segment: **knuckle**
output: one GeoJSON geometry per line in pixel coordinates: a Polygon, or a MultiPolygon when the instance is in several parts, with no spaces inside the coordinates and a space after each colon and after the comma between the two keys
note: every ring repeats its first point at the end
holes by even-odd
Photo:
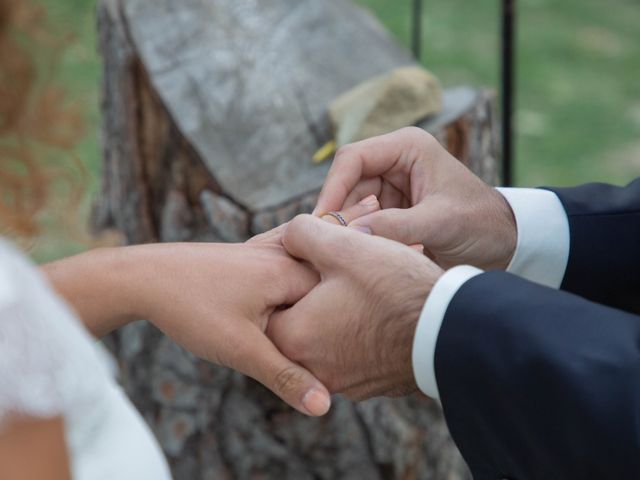
{"type": "Polygon", "coordinates": [[[287,227],[282,236],[282,242],[285,247],[291,245],[291,241],[302,233],[307,231],[313,224],[313,217],[308,214],[300,214],[293,218],[289,223],[287,227]]]}
{"type": "Polygon", "coordinates": [[[409,126],[401,129],[399,132],[406,135],[414,137],[424,137],[425,135],[429,136],[430,134],[421,128],[414,126],[409,126]]]}
{"type": "Polygon", "coordinates": [[[435,146],[439,146],[439,143],[435,137],[430,133],[416,127],[413,127],[420,131],[415,133],[415,137],[418,142],[425,147],[433,148],[435,146]]]}
{"type": "Polygon", "coordinates": [[[275,376],[273,382],[274,387],[281,395],[286,396],[296,392],[298,388],[303,382],[304,373],[298,368],[292,365],[280,370],[275,376]]]}
{"type": "Polygon", "coordinates": [[[435,144],[439,144],[436,138],[430,133],[423,129],[419,127],[413,126],[405,127],[398,132],[400,134],[406,137],[406,139],[412,142],[416,145],[424,147],[432,146],[435,144]]]}
{"type": "Polygon", "coordinates": [[[290,221],[286,231],[295,230],[303,228],[308,224],[312,216],[308,214],[299,214],[290,221]]]}

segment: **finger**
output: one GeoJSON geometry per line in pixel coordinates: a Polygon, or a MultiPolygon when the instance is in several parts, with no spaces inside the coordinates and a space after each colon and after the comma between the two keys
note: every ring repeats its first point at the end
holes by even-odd
{"type": "Polygon", "coordinates": [[[425,252],[425,249],[423,244],[414,244],[409,246],[411,247],[411,248],[422,254],[426,253],[425,252]]]}
{"type": "Polygon", "coordinates": [[[343,209],[348,207],[354,205],[367,196],[372,194],[377,196],[382,209],[391,208],[408,208],[410,202],[404,192],[396,188],[386,180],[379,177],[361,180],[347,197],[344,204],[343,209]]]}
{"type": "Polygon", "coordinates": [[[347,197],[341,210],[343,210],[356,204],[365,198],[371,195],[374,195],[379,198],[382,188],[382,181],[380,177],[375,177],[373,178],[360,180],[358,183],[347,197]]]}
{"type": "Polygon", "coordinates": [[[382,183],[381,188],[380,197],[379,197],[381,206],[383,209],[394,208],[406,208],[408,199],[403,192],[387,181],[385,179],[382,183]]]}
{"type": "Polygon", "coordinates": [[[377,177],[395,169],[403,171],[408,176],[412,164],[416,159],[418,149],[412,147],[430,135],[418,129],[407,128],[399,131],[365,140],[342,148],[336,155],[318,199],[317,205],[314,212],[326,212],[340,209],[351,192],[361,179],[377,177]]]}
{"type": "Polygon", "coordinates": [[[241,346],[233,349],[233,359],[229,366],[257,380],[277,395],[288,404],[302,413],[312,416],[322,416],[329,410],[331,403],[329,392],[323,384],[304,368],[286,358],[266,336],[254,324],[247,324],[243,330],[241,346]]]}
{"type": "Polygon", "coordinates": [[[293,305],[306,295],[319,283],[320,279],[319,274],[307,264],[302,263],[292,259],[287,259],[281,270],[277,276],[277,281],[272,285],[277,289],[275,293],[276,297],[271,300],[270,304],[275,306],[288,305],[293,305]]]}
{"type": "Polygon", "coordinates": [[[422,204],[416,206],[408,209],[389,209],[383,210],[358,218],[349,224],[349,228],[369,229],[373,235],[380,236],[397,241],[406,245],[424,244],[425,236],[424,225],[428,225],[428,213],[422,204]]]}
{"type": "MultiPolygon", "coordinates": [[[[379,201],[375,195],[369,195],[361,200],[356,204],[337,213],[340,215],[347,225],[354,220],[365,215],[378,211],[380,207],[379,201]]],[[[329,214],[322,216],[322,219],[331,223],[339,225],[343,224],[334,215],[329,214]]]]}
{"type": "MultiPolygon", "coordinates": [[[[320,340],[317,336],[319,332],[309,332],[309,326],[319,325],[319,321],[331,315],[326,300],[326,292],[322,292],[326,284],[320,284],[312,292],[290,308],[274,312],[270,317],[265,332],[267,336],[285,356],[295,362],[303,364],[316,356],[314,349],[320,340]]],[[[314,373],[319,376],[319,371],[314,373]]]]}
{"type": "Polygon", "coordinates": [[[324,269],[332,266],[350,256],[350,252],[360,244],[367,237],[351,229],[338,226],[309,215],[299,215],[291,221],[283,235],[283,244],[288,253],[294,257],[310,262],[321,274],[324,269]]]}
{"type": "MultiPolygon", "coordinates": [[[[292,316],[293,310],[298,309],[298,305],[288,309],[275,312],[271,314],[265,332],[266,336],[287,356],[295,360],[301,360],[294,354],[293,356],[290,348],[291,342],[290,340],[295,334],[294,330],[298,324],[292,316]]],[[[307,298],[301,300],[301,304],[307,302],[307,298]]]]}
{"type": "MultiPolygon", "coordinates": [[[[304,330],[309,323],[313,323],[313,319],[307,318],[310,314],[314,319],[320,317],[323,310],[323,305],[318,305],[317,300],[318,296],[315,290],[310,294],[302,299],[292,307],[274,312],[269,318],[265,334],[284,355],[294,361],[304,363],[305,355],[309,352],[305,345],[300,345],[300,339],[304,337],[304,330]]],[[[318,285],[317,290],[323,287],[318,285]]]]}

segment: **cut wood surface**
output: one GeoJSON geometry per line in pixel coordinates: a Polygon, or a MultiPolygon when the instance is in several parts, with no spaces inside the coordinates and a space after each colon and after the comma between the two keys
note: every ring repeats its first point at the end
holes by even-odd
{"type": "Polygon", "coordinates": [[[156,91],[180,130],[234,200],[248,209],[268,208],[288,201],[291,195],[302,194],[317,186],[326,170],[307,163],[319,141],[327,139],[325,115],[327,104],[339,94],[365,79],[412,60],[367,13],[342,1],[294,0],[263,0],[256,2],[229,0],[210,1],[194,0],[130,0],[123,3],[132,41],[156,91]],[[286,189],[280,188],[283,179],[289,183],[286,189]]]}
{"type": "MultiPolygon", "coordinates": [[[[337,96],[363,81],[413,61],[369,13],[343,0],[100,0],[98,10],[100,49],[104,60],[102,141],[104,161],[101,192],[93,215],[97,229],[115,228],[124,234],[128,243],[167,241],[242,241],[312,209],[330,163],[314,166],[310,157],[331,137],[326,106],[337,96]]],[[[419,394],[405,399],[374,399],[357,405],[338,398],[328,416],[311,420],[291,410],[260,385],[234,372],[197,360],[142,321],[122,329],[106,341],[119,360],[124,387],[156,433],[171,463],[175,479],[419,479],[468,479],[467,469],[449,436],[439,406],[419,394]]],[[[496,144],[492,93],[465,87],[445,91],[443,113],[421,124],[473,170],[492,182],[496,174],[496,144]]]]}

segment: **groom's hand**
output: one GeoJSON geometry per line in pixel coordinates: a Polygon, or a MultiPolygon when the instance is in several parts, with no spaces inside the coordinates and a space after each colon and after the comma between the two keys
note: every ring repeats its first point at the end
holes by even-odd
{"type": "Polygon", "coordinates": [[[419,128],[406,128],[399,131],[343,147],[337,154],[319,198],[316,210],[317,214],[349,207],[361,198],[374,194],[380,199],[382,210],[357,219],[350,225],[371,230],[373,234],[396,240],[406,244],[422,244],[427,254],[445,268],[460,264],[469,264],[484,268],[506,268],[515,250],[517,234],[515,220],[508,204],[501,194],[483,182],[451,155],[429,134],[419,128]]]}
{"type": "Polygon", "coordinates": [[[399,395],[409,393],[415,389],[411,360],[412,343],[416,323],[426,298],[443,271],[423,255],[411,248],[390,240],[365,234],[350,228],[333,225],[307,214],[294,219],[286,228],[283,235],[283,244],[290,255],[308,262],[320,273],[321,281],[311,292],[289,309],[272,315],[267,331],[268,335],[287,357],[307,368],[334,393],[342,393],[353,399],[362,399],[380,395],[399,395]]]}

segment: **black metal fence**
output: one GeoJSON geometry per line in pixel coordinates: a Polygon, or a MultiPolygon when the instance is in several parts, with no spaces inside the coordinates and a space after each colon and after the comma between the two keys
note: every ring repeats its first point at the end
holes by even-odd
{"type": "MultiPolygon", "coordinates": [[[[501,162],[502,184],[509,187],[513,182],[515,157],[514,156],[514,132],[515,88],[516,14],[516,0],[501,0],[501,19],[500,24],[501,36],[500,47],[501,51],[500,64],[500,94],[502,157],[501,162]]],[[[417,59],[422,60],[422,40],[423,0],[412,0],[412,26],[411,43],[414,55],[417,59]]]]}

